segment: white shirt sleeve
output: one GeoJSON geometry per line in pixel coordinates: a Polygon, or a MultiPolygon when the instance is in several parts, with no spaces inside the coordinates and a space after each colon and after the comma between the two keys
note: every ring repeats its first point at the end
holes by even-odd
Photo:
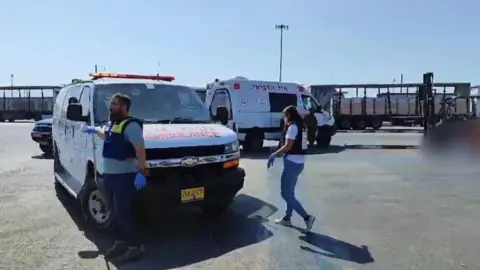
{"type": "Polygon", "coordinates": [[[296,137],[298,133],[298,129],[297,125],[293,124],[289,126],[286,133],[286,139],[295,140],[296,137]]]}

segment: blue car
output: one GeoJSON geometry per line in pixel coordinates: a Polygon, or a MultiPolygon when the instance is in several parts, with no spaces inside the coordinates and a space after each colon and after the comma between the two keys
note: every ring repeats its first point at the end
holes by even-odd
{"type": "Polygon", "coordinates": [[[52,154],[53,150],[52,137],[52,118],[48,118],[50,119],[44,119],[36,122],[34,127],[31,133],[32,140],[39,144],[40,150],[46,154],[52,154]]]}

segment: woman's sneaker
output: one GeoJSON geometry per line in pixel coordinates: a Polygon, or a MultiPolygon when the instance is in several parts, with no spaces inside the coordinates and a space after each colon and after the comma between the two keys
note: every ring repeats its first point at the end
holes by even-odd
{"type": "Polygon", "coordinates": [[[290,219],[280,218],[282,219],[276,219],[275,222],[277,224],[290,227],[292,226],[292,223],[290,219]]]}
{"type": "Polygon", "coordinates": [[[306,225],[306,230],[307,232],[311,230],[315,221],[316,217],[312,215],[308,215],[304,220],[306,225]]]}

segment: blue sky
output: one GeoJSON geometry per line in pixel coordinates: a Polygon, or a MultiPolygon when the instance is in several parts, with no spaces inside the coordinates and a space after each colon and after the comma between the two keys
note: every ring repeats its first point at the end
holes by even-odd
{"type": "Polygon", "coordinates": [[[289,24],[291,29],[284,36],[284,61],[283,80],[309,84],[336,83],[389,83],[403,72],[405,82],[421,82],[423,72],[434,71],[436,81],[469,81],[480,84],[480,56],[477,52],[480,44],[480,2],[471,0],[458,1],[436,0],[339,0],[335,1],[311,0],[244,0],[240,1],[186,0],[179,1],[143,0],[130,1],[94,0],[69,1],[51,0],[0,1],[0,85],[10,85],[10,74],[15,74],[14,84],[60,84],[69,82],[73,78],[86,78],[96,64],[110,72],[156,73],[159,61],[161,74],[177,76],[177,83],[201,87],[215,78],[229,78],[235,76],[244,76],[251,79],[278,80],[279,32],[275,30],[275,24],[289,24]]]}

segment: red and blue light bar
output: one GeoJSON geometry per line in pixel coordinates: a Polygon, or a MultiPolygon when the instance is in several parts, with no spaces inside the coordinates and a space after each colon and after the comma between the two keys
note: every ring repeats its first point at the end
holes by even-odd
{"type": "Polygon", "coordinates": [[[97,79],[106,78],[127,79],[142,79],[149,80],[166,81],[171,82],[175,80],[175,76],[170,76],[150,75],[130,74],[112,73],[107,73],[102,72],[98,73],[90,73],[89,75],[93,80],[97,79]]]}

